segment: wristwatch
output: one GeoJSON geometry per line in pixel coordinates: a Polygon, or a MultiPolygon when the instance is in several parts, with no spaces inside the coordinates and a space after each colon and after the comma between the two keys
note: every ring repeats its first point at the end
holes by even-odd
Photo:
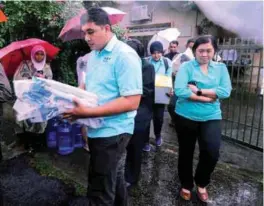
{"type": "Polygon", "coordinates": [[[202,92],[200,88],[196,93],[198,97],[199,96],[202,96],[202,92]]]}

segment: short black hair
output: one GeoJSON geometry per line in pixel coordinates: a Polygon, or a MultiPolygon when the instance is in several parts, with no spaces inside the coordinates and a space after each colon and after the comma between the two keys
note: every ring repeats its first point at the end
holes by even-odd
{"type": "Polygon", "coordinates": [[[197,49],[199,45],[209,43],[211,43],[214,49],[215,53],[216,53],[218,49],[217,42],[215,37],[211,35],[205,35],[197,37],[195,41],[192,49],[194,55],[196,51],[196,49],[197,49]]]}
{"type": "Polygon", "coordinates": [[[156,52],[162,53],[163,55],[164,52],[162,43],[159,41],[155,41],[151,43],[150,48],[150,53],[153,54],[156,52]]]}
{"type": "Polygon", "coordinates": [[[195,43],[195,41],[192,37],[192,39],[188,39],[187,43],[185,44],[188,45],[190,43],[195,43]]]}
{"type": "Polygon", "coordinates": [[[145,49],[143,44],[137,39],[129,39],[125,42],[136,51],[139,56],[139,57],[143,58],[145,53],[145,49]]]}
{"type": "Polygon", "coordinates": [[[103,8],[97,7],[92,7],[86,11],[81,17],[81,25],[83,25],[87,23],[88,22],[92,22],[99,26],[107,25],[107,24],[111,26],[111,25],[107,12],[102,9],[103,8]]]}
{"type": "Polygon", "coordinates": [[[172,44],[176,44],[178,47],[179,43],[177,40],[174,40],[170,42],[170,46],[172,44]]]}

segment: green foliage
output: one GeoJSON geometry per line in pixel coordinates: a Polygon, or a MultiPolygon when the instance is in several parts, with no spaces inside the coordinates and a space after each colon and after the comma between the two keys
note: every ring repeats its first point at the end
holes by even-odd
{"type": "Polygon", "coordinates": [[[198,24],[198,34],[201,35],[209,34],[210,33],[210,29],[213,28],[221,28],[220,26],[216,25],[211,21],[209,20],[205,17],[201,22],[199,26],[198,24]]]}
{"type": "Polygon", "coordinates": [[[69,186],[74,186],[76,190],[76,195],[81,196],[85,196],[87,191],[85,187],[79,183],[73,178],[64,171],[60,169],[55,167],[50,161],[49,159],[44,156],[40,154],[36,154],[35,157],[30,160],[30,165],[37,170],[40,174],[40,175],[44,176],[57,178],[61,180],[66,184],[71,185],[69,186]]]}
{"type": "Polygon", "coordinates": [[[116,1],[103,1],[105,0],[101,1],[99,0],[95,0],[93,1],[83,1],[84,7],[87,9],[93,6],[106,7],[115,7],[117,5],[116,1]]]}
{"type": "Polygon", "coordinates": [[[61,49],[59,54],[51,63],[54,74],[54,78],[65,83],[72,85],[76,85],[75,64],[78,55],[75,51],[85,50],[85,52],[89,52],[89,49],[87,45],[84,41],[78,41],[74,43],[70,42],[63,43],[58,37],[59,34],[65,23],[65,20],[61,16],[61,15],[65,9],[65,5],[54,1],[3,1],[4,9],[4,13],[8,16],[8,21],[0,24],[0,48],[5,46],[16,40],[21,40],[29,38],[38,38],[47,41],[61,49]]]}
{"type": "Polygon", "coordinates": [[[52,23],[58,18],[60,13],[63,8],[60,4],[54,2],[48,1],[44,2],[32,1],[7,1],[3,4],[5,5],[4,10],[5,13],[8,17],[8,22],[1,24],[2,29],[1,32],[1,37],[3,33],[6,41],[5,43],[7,44],[13,41],[24,39],[31,37],[44,38],[42,39],[53,40],[52,43],[56,40],[53,35],[60,29],[62,25],[58,24],[56,29],[52,23]],[[50,33],[50,31],[52,28],[54,31],[50,33]]]}
{"type": "MultiPolygon", "coordinates": [[[[68,19],[76,14],[83,7],[82,2],[69,2],[59,3],[55,1],[1,1],[4,6],[4,13],[8,16],[8,21],[4,23],[0,23],[0,49],[14,41],[30,38],[38,38],[47,41],[61,49],[58,55],[51,63],[54,79],[72,85],[77,85],[76,76],[76,61],[79,56],[82,56],[90,51],[90,50],[87,44],[84,40],[77,40],[63,43],[58,37],[61,30],[68,19]]],[[[117,25],[113,26],[113,31],[120,40],[126,31],[117,25]]]]}
{"type": "Polygon", "coordinates": [[[113,25],[112,27],[113,33],[115,33],[118,39],[122,40],[122,39],[124,36],[126,32],[126,30],[118,25],[113,25]]]}

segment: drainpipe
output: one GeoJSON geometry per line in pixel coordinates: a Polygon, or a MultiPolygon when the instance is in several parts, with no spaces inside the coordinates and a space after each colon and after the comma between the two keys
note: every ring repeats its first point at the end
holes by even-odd
{"type": "Polygon", "coordinates": [[[198,23],[199,12],[199,9],[197,9],[196,12],[196,18],[195,29],[196,29],[195,33],[196,31],[195,35],[199,34],[199,30],[198,32],[199,28],[198,23]]]}
{"type": "Polygon", "coordinates": [[[197,27],[198,26],[197,23],[198,25],[198,20],[199,10],[197,8],[196,15],[196,22],[195,26],[197,27]]]}

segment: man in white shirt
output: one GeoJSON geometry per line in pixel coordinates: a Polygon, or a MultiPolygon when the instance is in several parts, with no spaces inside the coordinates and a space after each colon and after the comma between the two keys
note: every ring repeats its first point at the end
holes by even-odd
{"type": "MultiPolygon", "coordinates": [[[[82,56],[77,59],[77,65],[76,69],[78,80],[78,86],[83,89],[86,89],[82,86],[85,85],[85,80],[87,69],[87,64],[89,56],[90,53],[85,54],[87,55],[82,56]]],[[[82,126],[82,134],[84,142],[85,142],[84,149],[89,152],[88,140],[87,133],[87,128],[86,126],[82,126]]]]}
{"type": "Polygon", "coordinates": [[[222,58],[223,61],[229,63],[235,63],[238,57],[237,51],[234,49],[223,49],[225,50],[221,50],[220,49],[219,54],[222,58]]]}
{"type": "Polygon", "coordinates": [[[78,58],[77,61],[77,65],[76,70],[78,78],[78,86],[82,85],[80,84],[85,84],[85,78],[87,67],[87,63],[89,55],[89,53],[85,55],[78,58]]]}

